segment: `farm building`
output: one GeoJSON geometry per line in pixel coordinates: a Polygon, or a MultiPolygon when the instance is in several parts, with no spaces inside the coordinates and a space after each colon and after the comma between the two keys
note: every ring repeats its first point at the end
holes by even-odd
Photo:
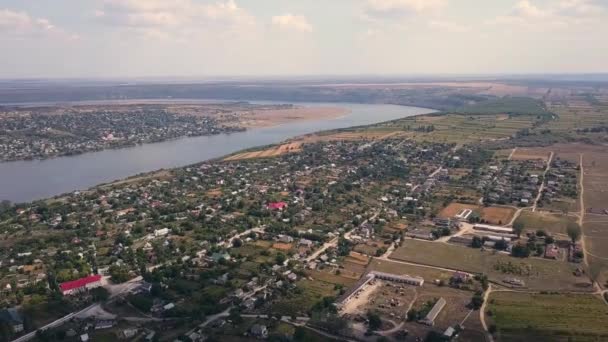
{"type": "Polygon", "coordinates": [[[473,212],[471,209],[464,209],[454,216],[455,219],[462,221],[467,221],[470,216],[473,212]]]}
{"type": "Polygon", "coordinates": [[[473,228],[474,230],[485,231],[504,234],[510,234],[514,233],[513,228],[497,226],[484,224],[475,224],[473,228]]]}
{"type": "Polygon", "coordinates": [[[419,322],[426,325],[433,326],[435,320],[440,313],[443,309],[445,307],[446,303],[445,299],[441,298],[440,298],[429,312],[424,319],[420,320],[419,322]]]}
{"type": "Polygon", "coordinates": [[[102,276],[100,275],[92,275],[87,277],[86,277],[75,280],[62,283],[59,286],[63,295],[69,295],[74,294],[91,289],[101,286],[101,282],[102,276]]]}
{"type": "Polygon", "coordinates": [[[376,279],[379,279],[407,284],[417,286],[422,286],[424,283],[424,279],[420,277],[405,275],[397,275],[389,273],[374,271],[369,273],[374,275],[376,279]]]}
{"type": "Polygon", "coordinates": [[[350,299],[358,294],[360,290],[373,280],[377,279],[407,284],[415,286],[422,286],[424,283],[424,279],[420,277],[405,275],[399,275],[388,273],[375,271],[371,271],[360,278],[358,282],[351,287],[342,295],[336,300],[336,306],[341,307],[350,301],[350,299]]]}

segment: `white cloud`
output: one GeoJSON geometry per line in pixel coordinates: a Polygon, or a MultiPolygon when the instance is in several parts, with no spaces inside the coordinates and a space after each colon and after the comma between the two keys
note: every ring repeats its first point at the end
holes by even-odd
{"type": "Polygon", "coordinates": [[[0,36],[19,39],[38,37],[43,38],[53,36],[59,38],[74,39],[78,37],[76,35],[70,34],[52,24],[48,19],[42,18],[34,18],[27,13],[22,11],[20,12],[12,11],[8,9],[0,10],[0,36]]]}
{"type": "Polygon", "coordinates": [[[103,8],[98,8],[95,12],[96,17],[109,25],[120,28],[127,28],[151,38],[183,38],[194,36],[204,31],[211,31],[216,30],[224,33],[245,32],[255,25],[255,18],[242,8],[238,6],[234,0],[221,0],[208,4],[203,4],[190,0],[103,0],[103,8]]]}
{"type": "Polygon", "coordinates": [[[435,13],[444,8],[447,3],[447,0],[367,0],[363,15],[365,18],[373,20],[376,19],[393,19],[400,18],[412,15],[435,13]]]}
{"type": "Polygon", "coordinates": [[[500,16],[488,22],[492,24],[522,26],[529,29],[544,30],[549,30],[559,28],[567,28],[574,25],[579,25],[592,22],[598,19],[604,13],[604,8],[598,5],[593,0],[566,0],[556,1],[546,6],[540,6],[531,0],[519,0],[507,15],[500,16]]]}
{"type": "Polygon", "coordinates": [[[287,14],[276,16],[272,17],[272,24],[282,29],[299,31],[300,32],[312,32],[313,30],[312,25],[308,21],[306,17],[299,15],[287,14]]]}

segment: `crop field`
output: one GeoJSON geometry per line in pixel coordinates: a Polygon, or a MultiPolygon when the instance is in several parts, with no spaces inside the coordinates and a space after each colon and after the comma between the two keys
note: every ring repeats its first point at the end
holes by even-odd
{"type": "Polygon", "coordinates": [[[534,212],[528,211],[522,211],[522,212],[515,222],[519,222],[524,224],[525,229],[530,231],[543,230],[549,233],[566,234],[566,229],[569,222],[576,222],[577,218],[572,216],[568,216],[560,214],[556,214],[544,211],[538,211],[534,212]]]}
{"type": "Polygon", "coordinates": [[[587,278],[579,278],[573,275],[576,266],[565,262],[536,258],[516,258],[500,253],[441,243],[407,239],[402,246],[393,252],[390,257],[392,259],[460,270],[470,272],[487,274],[490,280],[502,284],[505,278],[514,277],[523,280],[528,289],[550,290],[590,291],[591,287],[587,278]]]}
{"type": "Polygon", "coordinates": [[[368,269],[371,270],[396,274],[401,275],[405,275],[416,276],[424,278],[426,282],[432,282],[437,279],[448,281],[453,274],[453,272],[439,270],[431,268],[413,265],[405,264],[388,260],[383,260],[375,258],[370,263],[368,269]]]}
{"type": "Polygon", "coordinates": [[[509,223],[513,216],[516,210],[512,208],[500,207],[486,207],[481,210],[481,218],[487,222],[491,224],[496,224],[500,225],[509,223]]]}
{"type": "Polygon", "coordinates": [[[531,294],[511,292],[493,292],[490,297],[487,310],[491,313],[490,317],[498,329],[499,341],[521,341],[525,340],[544,341],[603,341],[608,340],[608,326],[606,322],[608,318],[608,308],[599,297],[592,295],[558,294],[531,294]]]}

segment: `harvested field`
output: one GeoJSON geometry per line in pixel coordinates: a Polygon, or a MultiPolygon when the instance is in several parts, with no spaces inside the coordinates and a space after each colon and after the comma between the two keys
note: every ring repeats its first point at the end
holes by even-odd
{"type": "Polygon", "coordinates": [[[273,249],[281,250],[283,251],[287,251],[291,249],[293,247],[292,244],[288,243],[274,243],[272,246],[273,249]]]}
{"type": "Polygon", "coordinates": [[[592,295],[558,294],[531,294],[511,292],[495,292],[490,295],[488,310],[493,314],[489,317],[497,327],[501,341],[526,341],[530,340],[539,341],[603,341],[608,340],[608,325],[605,324],[608,316],[608,308],[599,297],[592,295]]]}
{"type": "Polygon", "coordinates": [[[454,202],[448,205],[448,206],[441,210],[438,216],[442,218],[452,218],[463,210],[466,209],[470,209],[474,211],[478,210],[480,206],[470,204],[466,204],[454,202]]]}
{"type": "Polygon", "coordinates": [[[248,159],[261,158],[266,158],[279,156],[283,154],[292,153],[301,151],[302,144],[298,142],[284,144],[264,150],[259,151],[245,152],[235,154],[225,158],[224,161],[232,161],[248,159]]]}
{"type": "Polygon", "coordinates": [[[295,108],[279,109],[268,109],[248,111],[240,113],[238,126],[249,127],[267,127],[274,126],[294,121],[333,119],[341,117],[349,113],[349,110],[345,108],[333,107],[293,107],[295,108]]]}
{"type": "Polygon", "coordinates": [[[505,254],[459,246],[418,240],[406,239],[403,245],[392,253],[390,257],[392,259],[460,270],[475,273],[486,273],[491,281],[504,285],[503,280],[510,277],[515,277],[524,281],[527,288],[532,289],[551,291],[563,290],[587,292],[592,290],[588,279],[572,275],[577,266],[565,262],[545,259],[531,258],[519,259],[505,254]]]}
{"type": "Polygon", "coordinates": [[[486,207],[481,210],[481,219],[482,219],[491,224],[501,225],[509,223],[513,216],[516,210],[512,208],[500,207],[486,207]]]}
{"type": "Polygon", "coordinates": [[[549,152],[544,148],[536,149],[538,148],[518,148],[516,152],[512,155],[511,160],[542,160],[547,162],[549,157],[549,152]]]}

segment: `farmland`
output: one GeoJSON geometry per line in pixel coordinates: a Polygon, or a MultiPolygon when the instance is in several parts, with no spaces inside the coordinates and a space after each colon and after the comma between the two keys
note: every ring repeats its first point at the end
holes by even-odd
{"type": "Polygon", "coordinates": [[[533,231],[540,230],[544,230],[549,233],[566,234],[566,229],[569,222],[576,222],[577,218],[572,216],[568,216],[541,211],[537,211],[533,212],[524,210],[515,222],[518,222],[524,224],[525,229],[533,231]]]}
{"type": "Polygon", "coordinates": [[[591,295],[551,294],[533,294],[510,292],[493,292],[489,299],[488,311],[492,320],[498,329],[499,340],[505,342],[526,340],[543,341],[595,341],[608,339],[608,327],[605,323],[608,316],[608,308],[599,297],[591,295]]]}
{"type": "Polygon", "coordinates": [[[522,259],[514,258],[505,254],[458,246],[440,243],[407,239],[402,246],[390,255],[391,259],[455,269],[470,272],[487,274],[491,281],[502,283],[506,277],[516,277],[525,281],[526,287],[532,289],[555,290],[589,291],[589,282],[585,279],[573,276],[574,266],[563,262],[534,258],[522,259]],[[507,273],[502,271],[502,266],[508,265],[511,270],[507,273]]]}
{"type": "Polygon", "coordinates": [[[481,219],[488,223],[493,224],[501,225],[506,224],[511,220],[515,212],[515,208],[501,207],[497,207],[493,206],[491,207],[486,207],[481,210],[481,219]]]}

